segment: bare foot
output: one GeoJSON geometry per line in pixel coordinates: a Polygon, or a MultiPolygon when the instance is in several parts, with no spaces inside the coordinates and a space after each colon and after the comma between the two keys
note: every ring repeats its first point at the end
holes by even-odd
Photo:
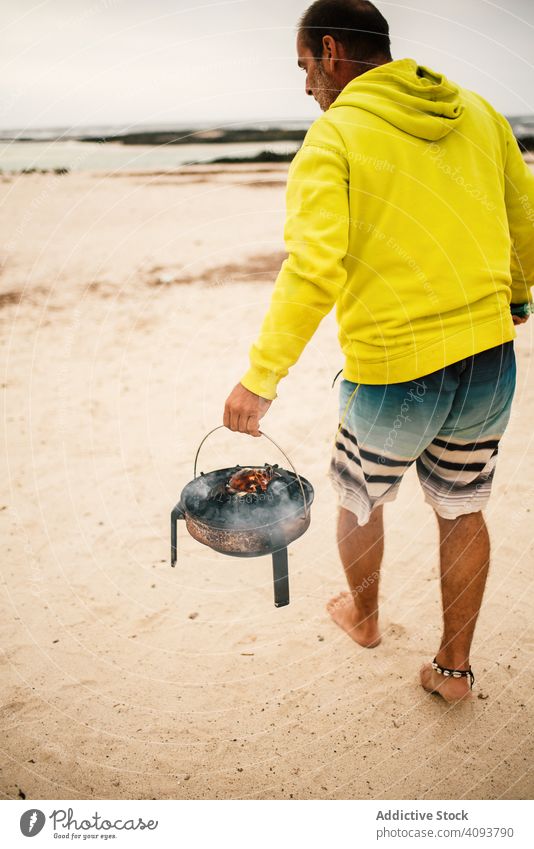
{"type": "Polygon", "coordinates": [[[472,695],[468,678],[464,677],[460,678],[446,677],[434,670],[431,663],[425,663],[420,670],[420,678],[421,684],[426,691],[440,695],[445,701],[452,704],[456,702],[471,699],[472,695]]]}
{"type": "Polygon", "coordinates": [[[361,646],[367,648],[373,648],[379,645],[381,638],[378,628],[376,617],[363,619],[357,609],[352,594],[346,591],[332,598],[326,607],[333,620],[355,641],[361,646]]]}

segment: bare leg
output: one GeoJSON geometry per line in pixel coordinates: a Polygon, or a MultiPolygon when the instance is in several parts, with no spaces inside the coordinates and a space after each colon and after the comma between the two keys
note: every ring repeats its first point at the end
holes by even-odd
{"type": "Polygon", "coordinates": [[[334,597],[327,605],[327,609],[334,621],[358,643],[366,648],[372,648],[378,645],[381,639],[378,627],[378,592],[380,567],[384,548],[383,525],[383,507],[381,506],[372,511],[368,524],[360,526],[355,515],[345,508],[340,508],[338,517],[337,538],[339,551],[350,590],[334,597]]]}
{"type": "MultiPolygon", "coordinates": [[[[438,517],[440,540],[441,586],[443,609],[443,633],[440,647],[436,657],[438,664],[452,669],[465,670],[470,666],[469,658],[471,645],[488,573],[490,554],[490,541],[483,515],[481,511],[461,516],[452,521],[438,517]]],[[[469,694],[470,687],[468,678],[446,678],[433,670],[430,664],[425,664],[421,671],[421,682],[424,688],[441,695],[448,701],[455,701],[469,694]]]]}

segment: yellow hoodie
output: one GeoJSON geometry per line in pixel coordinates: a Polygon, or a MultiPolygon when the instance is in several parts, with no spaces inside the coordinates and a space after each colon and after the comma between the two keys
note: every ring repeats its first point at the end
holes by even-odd
{"type": "Polygon", "coordinates": [[[250,350],[250,368],[240,381],[246,388],[267,399],[276,398],[276,386],[299,357],[323,317],[336,305],[340,344],[345,358],[343,376],[352,382],[378,384],[399,382],[416,378],[516,337],[508,303],[531,301],[530,288],[534,283],[534,177],[524,162],[508,122],[482,98],[407,58],[377,67],[350,81],[325,113],[310,128],[290,167],[286,194],[287,214],[284,234],[288,255],[277,277],[270,306],[258,338],[250,350]]]}

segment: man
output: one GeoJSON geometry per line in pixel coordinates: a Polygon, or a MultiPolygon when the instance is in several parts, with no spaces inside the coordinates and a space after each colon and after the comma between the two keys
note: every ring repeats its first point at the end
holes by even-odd
{"type": "Polygon", "coordinates": [[[443,625],[442,641],[433,662],[422,666],[421,686],[453,703],[471,694],[470,648],[488,571],[490,547],[482,511],[490,494],[500,439],[506,427],[515,386],[514,325],[527,319],[511,316],[511,305],[529,304],[534,276],[534,179],[523,160],[508,122],[483,99],[410,59],[392,60],[387,22],[372,3],[359,0],[317,0],[301,18],[297,40],[298,65],[306,72],[306,93],[314,97],[325,114],[313,123],[290,168],[287,191],[286,258],[279,274],[261,332],[250,353],[250,368],[226,400],[223,423],[232,430],[259,436],[259,422],[276,396],[276,386],[300,355],[322,318],[336,305],[340,344],[346,359],[340,389],[339,424],[329,475],[339,496],[338,545],[350,591],[334,598],[327,607],[335,622],[359,644],[371,648],[378,644],[378,577],[383,551],[383,504],[395,498],[403,474],[412,462],[439,524],[443,625]]]}

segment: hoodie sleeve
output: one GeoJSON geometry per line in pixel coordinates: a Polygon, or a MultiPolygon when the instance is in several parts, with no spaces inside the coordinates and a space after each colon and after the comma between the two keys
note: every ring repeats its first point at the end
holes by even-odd
{"type": "Polygon", "coordinates": [[[323,318],[329,313],[346,281],[344,261],[348,248],[349,214],[349,164],[336,130],[319,120],[310,128],[303,145],[293,160],[288,175],[284,237],[288,258],[283,262],[275,283],[269,310],[265,316],[258,337],[249,351],[250,367],[240,381],[243,386],[259,396],[271,400],[277,397],[276,390],[278,382],[287,375],[289,368],[295,364],[323,318]]]}
{"type": "Polygon", "coordinates": [[[534,283],[534,175],[524,160],[509,124],[506,121],[507,133],[507,145],[505,165],[505,199],[512,246],[511,245],[512,303],[525,303],[532,300],[530,288],[534,283]]]}

